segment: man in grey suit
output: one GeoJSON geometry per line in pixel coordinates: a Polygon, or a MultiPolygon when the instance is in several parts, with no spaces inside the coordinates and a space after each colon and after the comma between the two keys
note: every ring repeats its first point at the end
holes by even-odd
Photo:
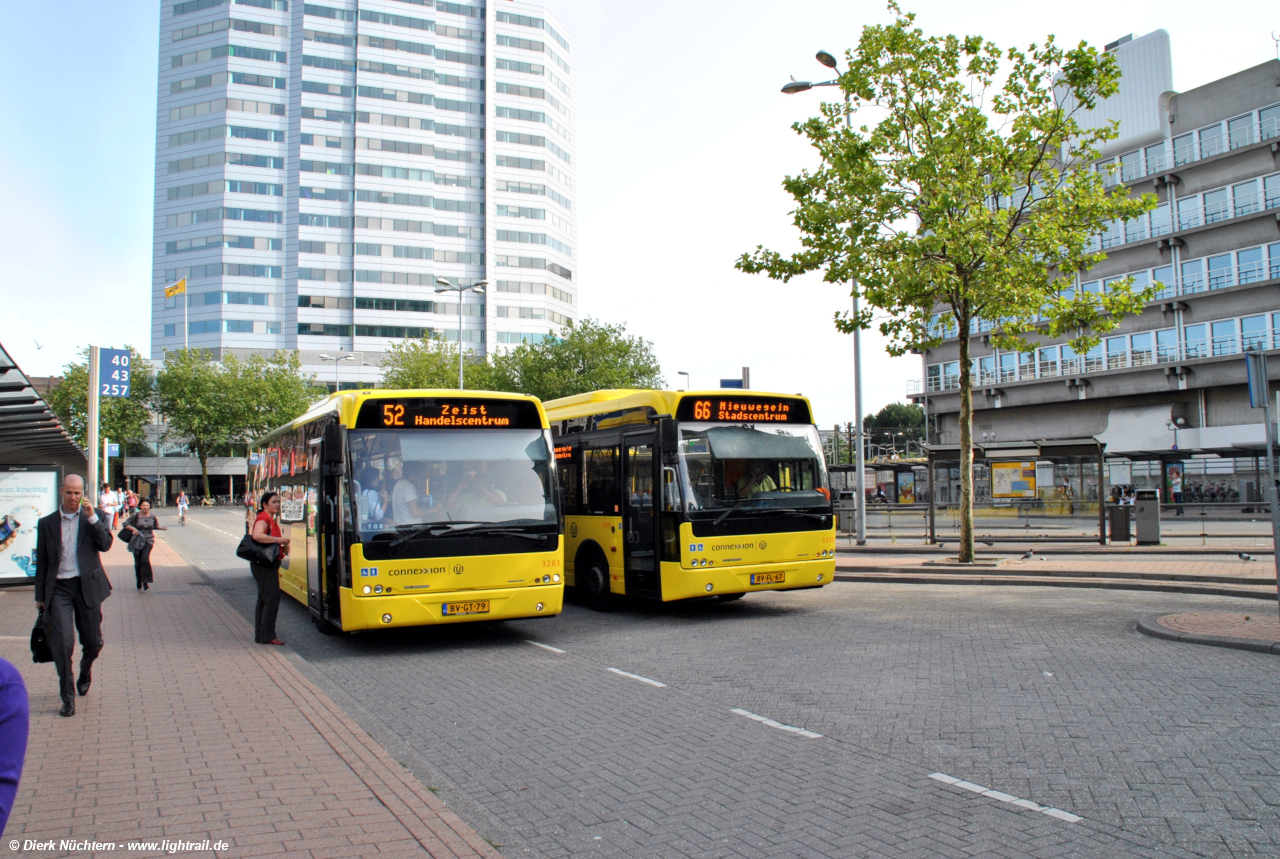
{"type": "Polygon", "coordinates": [[[46,629],[59,677],[62,706],[58,715],[69,717],[75,715],[75,694],[87,695],[91,681],[91,665],[103,648],[101,603],[111,594],[111,585],[102,566],[99,554],[110,549],[112,538],[105,510],[95,510],[84,494],[84,480],[74,473],[64,479],[61,490],[62,502],[58,511],[43,518],[38,522],[35,597],[38,608],[46,611],[46,629]],[[77,630],[82,650],[80,674],[76,683],[72,682],[72,656],[77,630]]]}

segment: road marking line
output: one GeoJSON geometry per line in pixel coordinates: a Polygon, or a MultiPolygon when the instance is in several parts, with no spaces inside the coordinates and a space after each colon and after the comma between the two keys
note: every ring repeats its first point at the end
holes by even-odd
{"type": "Polygon", "coordinates": [[[559,654],[563,654],[567,652],[565,650],[531,640],[525,640],[528,644],[559,654]]]}
{"type": "Polygon", "coordinates": [[[1079,816],[1056,808],[1043,806],[1029,800],[1017,798],[1011,795],[992,789],[987,788],[941,773],[931,773],[928,778],[986,796],[1019,808],[1039,812],[1063,821],[1073,823],[1084,819],[1079,816]]]}
{"type": "Polygon", "coordinates": [[[638,675],[621,670],[610,666],[607,670],[618,675],[639,681],[660,688],[666,688],[667,684],[638,675]]]}
{"type": "Polygon", "coordinates": [[[801,728],[784,724],[770,718],[738,708],[733,708],[730,712],[735,714],[744,716],[767,726],[808,738],[821,738],[823,735],[801,728]]]}

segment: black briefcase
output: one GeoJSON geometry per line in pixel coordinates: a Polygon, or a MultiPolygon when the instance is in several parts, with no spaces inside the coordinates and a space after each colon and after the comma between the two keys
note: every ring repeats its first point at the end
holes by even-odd
{"type": "Polygon", "coordinates": [[[47,663],[53,661],[53,654],[46,634],[44,613],[41,611],[32,630],[30,644],[34,663],[47,663]]]}

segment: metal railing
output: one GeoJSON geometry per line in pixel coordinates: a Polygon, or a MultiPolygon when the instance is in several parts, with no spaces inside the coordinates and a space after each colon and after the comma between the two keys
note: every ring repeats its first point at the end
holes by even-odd
{"type": "MultiPolygon", "coordinates": [[[[1104,185],[1111,187],[1122,182],[1130,183],[1175,167],[1212,157],[1265,140],[1280,136],[1280,117],[1269,117],[1255,122],[1251,116],[1246,122],[1226,120],[1218,124],[1217,132],[1206,132],[1202,130],[1182,135],[1172,140],[1119,156],[1119,169],[1104,175],[1104,185]]],[[[1109,163],[1115,164],[1117,159],[1111,159],[1109,163]]]]}

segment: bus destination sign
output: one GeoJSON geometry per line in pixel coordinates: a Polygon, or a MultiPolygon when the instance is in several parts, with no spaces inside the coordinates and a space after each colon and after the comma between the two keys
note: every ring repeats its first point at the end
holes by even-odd
{"type": "Polygon", "coordinates": [[[371,399],[363,402],[354,427],[360,429],[388,428],[401,429],[419,428],[526,429],[542,429],[542,422],[536,405],[530,401],[468,398],[423,398],[408,397],[371,399]]]}
{"type": "Polygon", "coordinates": [[[676,415],[678,421],[752,423],[812,423],[810,411],[806,401],[796,398],[788,398],[744,395],[726,396],[684,397],[678,405],[676,415]]]}

